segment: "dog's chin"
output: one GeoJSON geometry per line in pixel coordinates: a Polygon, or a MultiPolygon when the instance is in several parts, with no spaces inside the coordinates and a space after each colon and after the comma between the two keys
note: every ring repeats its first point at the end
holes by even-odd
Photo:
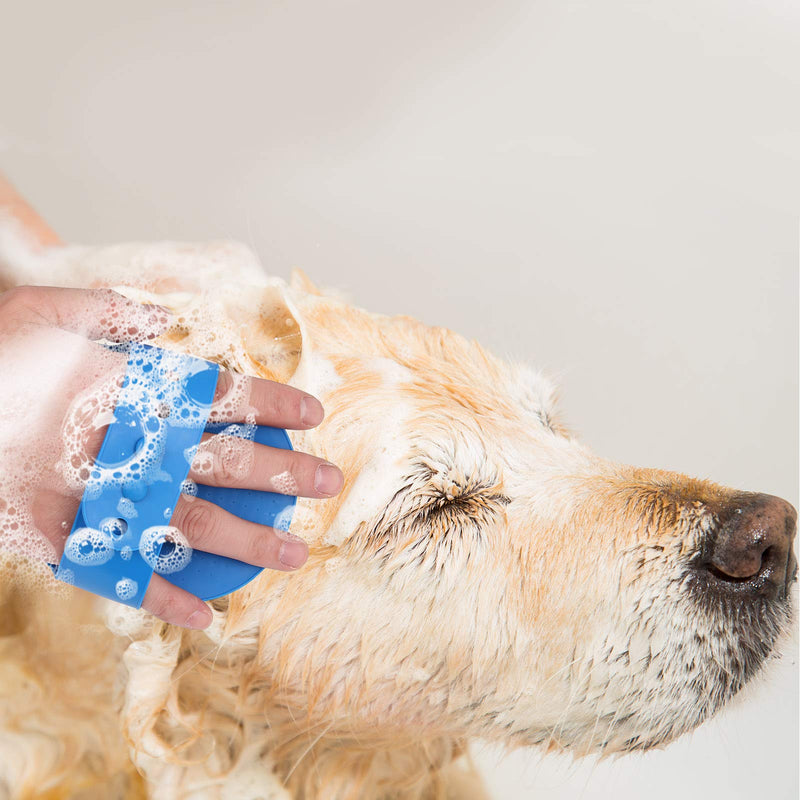
{"type": "MultiPolygon", "coordinates": [[[[723,603],[715,608],[712,624],[719,632],[717,639],[705,643],[700,652],[688,652],[681,661],[686,683],[673,686],[672,693],[677,701],[673,708],[672,721],[661,725],[652,734],[645,733],[623,740],[613,739],[600,749],[604,752],[631,752],[663,747],[682,735],[690,732],[728,705],[743,689],[759,684],[768,668],[781,657],[785,646],[790,640],[794,617],[794,603],[791,597],[786,595],[780,600],[749,598],[742,602],[723,603]]],[[[645,715],[639,714],[642,724],[647,721],[645,715]]]]}
{"type": "MultiPolygon", "coordinates": [[[[577,756],[591,755],[604,757],[663,748],[679,737],[694,730],[724,707],[747,686],[757,689],[764,672],[778,660],[791,642],[797,592],[796,588],[778,598],[732,598],[710,605],[687,593],[672,610],[671,620],[681,620],[681,625],[672,624],[667,635],[669,644],[659,655],[642,659],[635,664],[625,664],[626,650],[604,653],[603,669],[618,669],[617,675],[597,686],[583,682],[571,688],[574,722],[567,715],[553,727],[517,728],[512,739],[519,744],[543,747],[548,751],[561,751],[577,756]]],[[[597,671],[597,661],[588,658],[583,671],[584,677],[597,671]]],[[[662,604],[659,615],[669,614],[662,604]]]]}

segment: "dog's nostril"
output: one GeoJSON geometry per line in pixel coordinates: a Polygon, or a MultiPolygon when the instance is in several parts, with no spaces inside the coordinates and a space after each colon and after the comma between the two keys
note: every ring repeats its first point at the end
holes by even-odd
{"type": "Polygon", "coordinates": [[[704,567],[717,580],[733,584],[745,584],[749,582],[755,591],[761,591],[770,583],[779,588],[785,587],[792,559],[790,555],[796,520],[796,513],[791,505],[779,498],[767,495],[759,494],[745,496],[722,523],[714,538],[710,556],[704,567]],[[763,581],[755,581],[760,577],[764,577],[763,581]]]}
{"type": "Polygon", "coordinates": [[[733,583],[744,583],[750,580],[761,571],[759,566],[759,570],[749,575],[744,575],[740,576],[728,574],[723,570],[711,564],[707,564],[706,568],[711,575],[721,580],[733,583]]]}
{"type": "Polygon", "coordinates": [[[758,575],[766,566],[770,564],[775,554],[775,549],[774,545],[768,545],[761,553],[757,543],[750,552],[744,550],[731,554],[729,549],[715,548],[718,564],[713,561],[708,565],[709,572],[724,580],[744,582],[758,575]]]}

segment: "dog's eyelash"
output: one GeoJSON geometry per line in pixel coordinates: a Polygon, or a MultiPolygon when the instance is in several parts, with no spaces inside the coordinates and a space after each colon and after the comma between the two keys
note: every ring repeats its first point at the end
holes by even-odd
{"type": "Polygon", "coordinates": [[[480,484],[476,486],[471,486],[456,494],[438,492],[432,496],[430,502],[421,509],[420,513],[428,515],[440,513],[455,514],[466,512],[470,513],[481,508],[494,508],[507,505],[511,502],[511,498],[499,492],[492,491],[492,487],[486,484],[480,484]]]}
{"type": "Polygon", "coordinates": [[[401,531],[417,528],[430,532],[436,530],[441,533],[451,529],[461,529],[468,525],[474,527],[478,531],[495,520],[505,506],[511,502],[511,498],[499,491],[499,480],[477,479],[469,475],[459,475],[457,480],[452,480],[452,471],[445,472],[451,479],[444,482],[440,471],[434,471],[428,464],[418,464],[405,478],[403,487],[396,492],[372,530],[372,537],[381,537],[390,532],[395,536],[401,531]],[[386,520],[392,520],[391,526],[385,528],[386,520]]]}

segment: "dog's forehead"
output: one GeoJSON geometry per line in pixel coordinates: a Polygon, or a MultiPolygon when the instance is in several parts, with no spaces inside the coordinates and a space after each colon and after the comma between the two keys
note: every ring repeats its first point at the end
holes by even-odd
{"type": "MultiPolygon", "coordinates": [[[[334,298],[303,294],[295,305],[303,336],[303,359],[307,359],[311,372],[336,376],[334,380],[311,381],[330,393],[330,402],[335,404],[346,401],[368,405],[371,390],[392,390],[398,403],[410,404],[427,418],[457,422],[463,427],[492,425],[495,430],[508,426],[527,427],[551,426],[555,403],[553,386],[542,374],[523,364],[509,363],[495,357],[475,342],[445,328],[429,326],[407,316],[388,316],[366,312],[334,298]]],[[[302,373],[303,361],[297,377],[308,380],[302,373]]]]}

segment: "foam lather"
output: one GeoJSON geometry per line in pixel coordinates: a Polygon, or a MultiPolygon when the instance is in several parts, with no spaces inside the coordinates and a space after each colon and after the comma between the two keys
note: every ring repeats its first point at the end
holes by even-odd
{"type": "Polygon", "coordinates": [[[207,500],[248,521],[288,530],[297,498],[269,492],[198,485],[186,479],[203,432],[221,433],[277,448],[292,449],[285,430],[251,424],[207,423],[219,375],[219,366],[199,358],[134,342],[120,347],[128,356],[127,370],[108,431],[94,463],[60,561],[54,571],[57,578],[93,593],[135,607],[140,607],[154,570],[172,583],[208,601],[231,592],[253,579],[263,568],[191,548],[183,534],[168,525],[182,492],[207,500]]]}

